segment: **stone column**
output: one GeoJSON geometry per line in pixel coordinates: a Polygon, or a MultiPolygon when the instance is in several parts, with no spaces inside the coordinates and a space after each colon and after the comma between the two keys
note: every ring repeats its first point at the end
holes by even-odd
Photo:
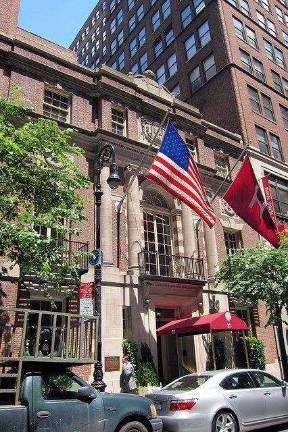
{"type": "Polygon", "coordinates": [[[127,218],[128,240],[128,263],[130,269],[138,269],[138,254],[141,250],[141,245],[143,226],[143,220],[141,211],[140,202],[139,186],[138,177],[136,177],[133,182],[130,186],[127,196],[127,218]]]}
{"type": "Polygon", "coordinates": [[[182,227],[183,235],[184,255],[187,257],[197,256],[197,244],[194,227],[194,219],[195,217],[190,207],[189,208],[186,204],[182,203],[182,227]]]}
{"type": "Polygon", "coordinates": [[[109,265],[113,265],[113,255],[112,232],[113,221],[112,214],[112,198],[111,189],[107,182],[109,175],[109,166],[104,166],[101,172],[101,188],[103,193],[100,211],[101,219],[101,238],[100,240],[101,248],[103,252],[104,264],[109,265]]]}
{"type": "Polygon", "coordinates": [[[208,277],[210,278],[214,278],[215,274],[218,269],[218,260],[219,262],[218,256],[215,231],[214,227],[210,229],[206,223],[204,223],[204,231],[205,245],[207,262],[208,272],[208,277]]]}

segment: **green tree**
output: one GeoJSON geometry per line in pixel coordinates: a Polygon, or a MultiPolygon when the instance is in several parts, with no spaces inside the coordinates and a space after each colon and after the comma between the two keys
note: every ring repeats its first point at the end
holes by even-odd
{"type": "Polygon", "coordinates": [[[76,260],[69,261],[64,259],[66,248],[64,240],[73,235],[80,233],[77,227],[83,218],[83,200],[79,195],[78,191],[88,186],[88,178],[81,173],[73,158],[82,154],[82,150],[72,143],[72,130],[61,130],[56,122],[41,118],[33,120],[29,111],[18,104],[8,100],[0,100],[0,255],[7,257],[13,265],[18,264],[21,270],[21,274],[36,274],[39,280],[45,282],[49,281],[49,285],[55,290],[59,289],[64,279],[69,275],[76,281],[79,276],[76,260]],[[48,238],[35,230],[36,225],[50,229],[55,235],[48,238]]]}
{"type": "Polygon", "coordinates": [[[264,301],[267,307],[269,318],[267,324],[271,324],[277,326],[278,339],[279,343],[281,360],[285,380],[288,380],[287,358],[283,333],[282,322],[282,309],[288,310],[288,239],[282,239],[280,246],[275,248],[261,241],[256,247],[249,249],[242,249],[229,256],[221,263],[219,271],[217,275],[217,283],[225,283],[229,293],[248,303],[257,303],[257,301],[264,301]]]}

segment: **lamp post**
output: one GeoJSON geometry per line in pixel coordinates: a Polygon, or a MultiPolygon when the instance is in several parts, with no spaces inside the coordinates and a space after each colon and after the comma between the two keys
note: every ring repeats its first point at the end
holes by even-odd
{"type": "Polygon", "coordinates": [[[101,189],[101,180],[100,182],[101,171],[105,163],[110,163],[110,173],[107,182],[111,189],[115,189],[120,183],[120,178],[118,172],[118,167],[115,161],[115,151],[113,145],[107,144],[101,148],[95,160],[96,164],[94,188],[96,221],[95,232],[95,238],[96,254],[94,268],[95,303],[95,315],[98,316],[99,321],[98,332],[98,356],[93,375],[94,379],[92,386],[101,391],[105,391],[106,385],[103,381],[103,371],[101,359],[102,353],[101,328],[101,292],[102,274],[103,254],[101,250],[101,223],[100,216],[101,201],[103,193],[101,189]]]}

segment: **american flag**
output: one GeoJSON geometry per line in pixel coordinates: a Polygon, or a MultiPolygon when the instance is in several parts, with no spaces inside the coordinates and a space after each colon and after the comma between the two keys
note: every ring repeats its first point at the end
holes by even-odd
{"type": "Polygon", "coordinates": [[[215,224],[216,216],[214,211],[209,203],[203,188],[197,167],[193,159],[186,143],[180,136],[173,124],[169,121],[158,153],[155,158],[146,177],[159,185],[191,208],[211,227],[215,224]]]}

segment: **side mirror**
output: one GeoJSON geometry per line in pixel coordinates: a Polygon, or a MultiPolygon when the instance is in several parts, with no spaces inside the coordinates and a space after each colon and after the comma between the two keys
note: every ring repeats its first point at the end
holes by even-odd
{"type": "Polygon", "coordinates": [[[92,387],[86,386],[82,387],[78,390],[78,399],[86,402],[94,400],[97,396],[96,395],[91,388],[92,387]]]}
{"type": "Polygon", "coordinates": [[[282,379],[281,386],[281,387],[286,389],[287,385],[288,385],[287,382],[286,382],[283,380],[282,379]]]}

